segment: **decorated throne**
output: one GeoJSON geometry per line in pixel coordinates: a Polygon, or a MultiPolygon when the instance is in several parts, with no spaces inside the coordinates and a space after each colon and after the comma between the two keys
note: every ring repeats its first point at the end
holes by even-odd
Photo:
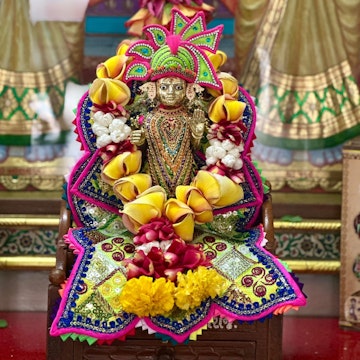
{"type": "MultiPolygon", "coordinates": [[[[282,360],[282,315],[274,315],[263,320],[250,322],[231,322],[221,318],[215,318],[212,324],[193,342],[175,345],[170,341],[163,341],[157,338],[155,334],[151,335],[140,329],[136,330],[134,335],[128,337],[126,341],[116,341],[111,344],[91,345],[86,341],[74,341],[70,338],[64,341],[59,337],[53,337],[48,334],[47,341],[47,360],[64,360],[91,359],[95,360],[110,359],[153,359],[211,359],[282,360]]],[[[60,301],[59,290],[70,272],[74,263],[74,253],[64,241],[63,237],[68,231],[72,224],[71,213],[64,202],[61,208],[59,234],[57,245],[56,266],[51,272],[48,296],[48,328],[53,323],[54,311],[60,301]]],[[[273,230],[273,225],[271,195],[267,194],[264,198],[260,216],[258,222],[263,224],[266,232],[268,241],[265,248],[269,251],[274,251],[275,245],[273,230]]]]}
{"type": "Polygon", "coordinates": [[[223,26],[207,29],[204,14],[200,12],[191,19],[174,9],[169,29],[160,25],[148,25],[143,29],[147,39],[121,43],[116,55],[97,67],[97,77],[79,103],[75,125],[83,153],[67,179],[65,200],[62,208],[55,269],[50,273],[47,359],[281,359],[282,313],[289,309],[305,305],[305,298],[296,279],[282,262],[270,253],[275,247],[270,190],[251,158],[251,149],[254,136],[256,109],[250,96],[231,75],[220,71],[227,55],[217,50],[223,26]]]}

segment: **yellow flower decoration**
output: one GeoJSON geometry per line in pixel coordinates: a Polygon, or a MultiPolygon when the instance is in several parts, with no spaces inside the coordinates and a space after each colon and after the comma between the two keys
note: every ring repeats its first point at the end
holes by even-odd
{"type": "Polygon", "coordinates": [[[148,9],[146,8],[141,8],[124,24],[129,28],[127,32],[133,36],[137,36],[139,37],[143,34],[143,30],[144,26],[151,24],[155,24],[159,23],[159,21],[155,16],[151,15],[148,9]]]}
{"type": "Polygon", "coordinates": [[[196,176],[191,184],[192,185],[198,188],[207,200],[214,208],[218,208],[228,206],[237,202],[244,197],[243,189],[240,185],[236,183],[226,176],[215,174],[204,170],[200,170],[196,176]]]}
{"type": "Polygon", "coordinates": [[[165,191],[162,187],[158,186],[154,186],[145,191],[134,200],[130,202],[125,204],[122,212],[122,216],[123,222],[127,229],[132,233],[136,234],[141,226],[148,223],[152,219],[161,217],[163,213],[164,206],[166,199],[166,195],[165,191]]]}
{"type": "Polygon", "coordinates": [[[136,197],[152,186],[151,176],[148,174],[142,173],[124,177],[114,182],[113,189],[115,194],[122,202],[124,204],[134,200],[136,197]]]}
{"type": "MultiPolygon", "coordinates": [[[[116,55],[125,55],[127,50],[128,50],[129,46],[131,45],[132,41],[128,39],[123,39],[125,40],[121,41],[117,48],[116,55]]],[[[128,58],[131,59],[131,57],[128,58]]]]}
{"type": "Polygon", "coordinates": [[[153,281],[151,277],[142,276],[139,278],[132,278],[126,283],[120,295],[120,302],[124,311],[135,314],[140,317],[163,315],[171,311],[174,306],[174,296],[175,286],[173,282],[168,281],[164,278],[160,278],[153,281]]]}
{"type": "Polygon", "coordinates": [[[142,154],[140,150],[136,150],[135,152],[131,152],[127,151],[120,154],[116,156],[103,166],[102,173],[102,178],[107,184],[113,185],[115,181],[125,176],[131,175],[139,172],[141,165],[142,154]]]}
{"type": "Polygon", "coordinates": [[[179,236],[185,241],[192,241],[193,237],[195,222],[194,220],[195,218],[193,210],[187,205],[183,202],[177,199],[171,198],[166,202],[165,207],[165,216],[172,222],[175,233],[179,236]]]}
{"type": "Polygon", "coordinates": [[[122,78],[126,68],[128,57],[124,55],[117,55],[111,57],[104,62],[99,64],[96,69],[96,74],[98,78],[110,78],[120,80],[122,80],[122,78]]]}
{"type": "Polygon", "coordinates": [[[175,303],[177,307],[184,310],[188,310],[200,305],[202,301],[203,301],[210,297],[213,298],[219,295],[222,295],[226,289],[227,285],[227,280],[217,273],[216,269],[208,269],[202,266],[193,271],[189,270],[186,274],[178,273],[177,278],[177,286],[175,292],[175,303]]]}
{"type": "MultiPolygon", "coordinates": [[[[215,70],[218,71],[221,66],[224,65],[227,60],[227,54],[224,52],[220,50],[217,50],[215,54],[211,53],[207,51],[206,52],[207,55],[215,70]]],[[[209,91],[209,88],[208,89],[209,91]]]]}
{"type": "Polygon", "coordinates": [[[213,221],[213,216],[212,207],[206,199],[199,189],[193,186],[177,186],[176,191],[176,198],[182,202],[188,205],[193,211],[195,218],[195,223],[204,223],[213,221]]]}
{"type": "Polygon", "coordinates": [[[100,105],[104,105],[112,101],[119,105],[125,106],[129,102],[131,95],[130,89],[125,83],[121,81],[116,79],[106,78],[99,78],[94,80],[90,87],[89,92],[89,96],[91,100],[94,104],[100,105]]]}
{"type": "Polygon", "coordinates": [[[225,94],[217,97],[211,104],[209,108],[209,113],[208,113],[210,120],[216,123],[221,122],[219,121],[226,120],[232,122],[236,122],[240,120],[243,114],[246,104],[243,102],[236,100],[229,95],[225,94]]]}
{"type": "Polygon", "coordinates": [[[219,97],[219,96],[228,94],[229,95],[234,99],[236,100],[238,98],[239,88],[237,79],[228,73],[225,72],[221,72],[217,74],[218,78],[222,84],[222,90],[218,90],[210,88],[207,89],[210,94],[215,97],[219,97]]]}

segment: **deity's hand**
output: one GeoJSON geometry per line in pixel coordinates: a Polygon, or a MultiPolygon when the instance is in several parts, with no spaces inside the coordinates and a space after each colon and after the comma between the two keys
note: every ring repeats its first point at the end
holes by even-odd
{"type": "Polygon", "coordinates": [[[198,139],[201,138],[204,132],[206,119],[205,116],[204,111],[200,109],[195,109],[193,115],[191,124],[193,124],[191,126],[194,138],[198,139]]]}
{"type": "Polygon", "coordinates": [[[131,133],[130,138],[130,142],[135,145],[140,146],[144,144],[145,140],[145,135],[143,131],[144,130],[133,130],[131,133]]]}

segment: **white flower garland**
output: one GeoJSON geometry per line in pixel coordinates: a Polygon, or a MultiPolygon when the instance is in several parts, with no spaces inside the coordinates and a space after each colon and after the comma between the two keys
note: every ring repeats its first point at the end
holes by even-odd
{"type": "Polygon", "coordinates": [[[103,147],[111,143],[119,143],[127,139],[131,133],[131,129],[126,123],[127,119],[124,117],[115,118],[111,113],[105,113],[101,111],[96,111],[93,116],[94,123],[92,125],[92,129],[95,135],[97,136],[96,141],[96,146],[99,148],[103,147]]]}
{"type": "Polygon", "coordinates": [[[227,139],[223,141],[216,139],[209,140],[210,146],[206,150],[206,165],[215,165],[219,160],[224,165],[229,168],[236,170],[240,170],[243,166],[243,162],[240,155],[244,148],[242,142],[238,147],[231,141],[227,139]]]}

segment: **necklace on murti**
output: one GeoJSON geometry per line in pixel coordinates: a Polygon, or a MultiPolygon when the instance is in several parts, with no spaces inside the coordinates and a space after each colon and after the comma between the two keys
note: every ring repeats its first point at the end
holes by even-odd
{"type": "Polygon", "coordinates": [[[177,185],[187,185],[190,183],[193,171],[194,160],[191,147],[191,132],[189,123],[190,119],[186,111],[182,106],[174,109],[159,108],[152,113],[145,119],[144,128],[146,138],[148,146],[147,154],[150,172],[154,184],[162,186],[165,190],[168,196],[174,196],[177,185]]]}

